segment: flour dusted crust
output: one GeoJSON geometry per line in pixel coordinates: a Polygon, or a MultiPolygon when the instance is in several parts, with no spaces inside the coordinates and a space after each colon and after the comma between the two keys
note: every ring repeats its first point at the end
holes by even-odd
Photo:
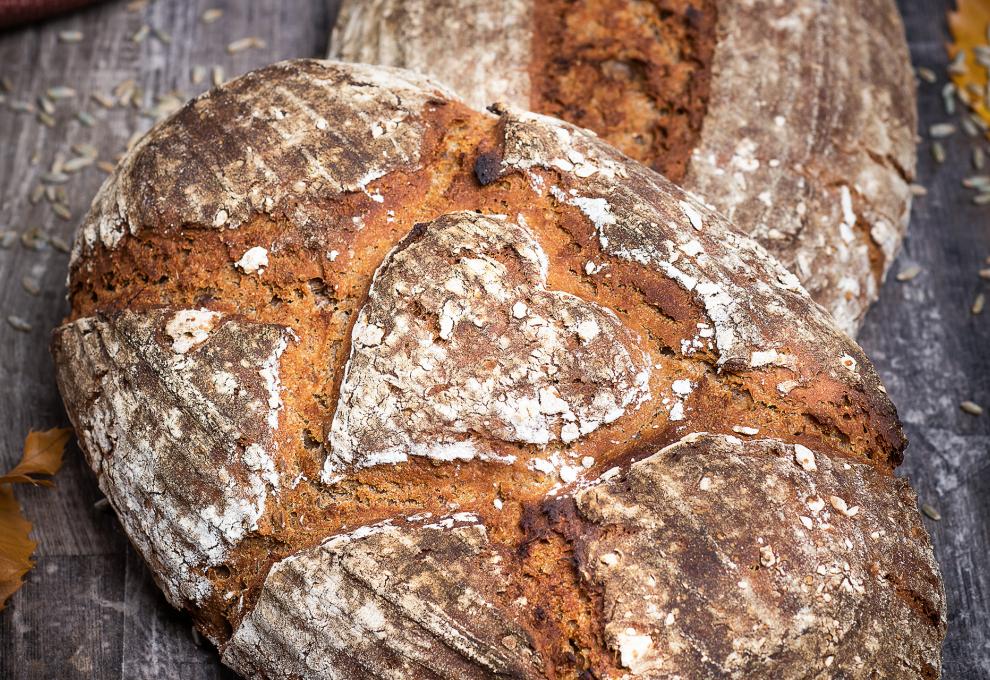
{"type": "Polygon", "coordinates": [[[257,606],[239,628],[224,652],[224,661],[242,673],[277,678],[314,677],[399,677],[488,678],[493,677],[540,678],[540,661],[526,633],[489,602],[489,593],[504,567],[500,555],[492,551],[483,525],[470,513],[460,513],[435,523],[419,517],[365,527],[351,533],[336,536],[318,546],[283,560],[270,573],[257,606]],[[276,664],[268,662],[272,650],[279,650],[276,664]],[[320,634],[321,629],[333,631],[331,635],[320,634]]]}
{"type": "Polygon", "coordinates": [[[649,399],[650,364],[613,312],[568,294],[544,290],[548,267],[545,253],[527,230],[502,216],[490,217],[469,213],[452,213],[417,228],[386,260],[376,277],[352,333],[352,352],[330,434],[330,452],[322,476],[328,482],[348,468],[403,461],[413,454],[446,461],[479,458],[512,464],[516,456],[495,451],[491,440],[543,445],[555,440],[571,443],[649,399]],[[419,319],[422,307],[437,312],[419,319]],[[479,375],[478,364],[485,364],[485,375],[479,375]]]}
{"type": "Polygon", "coordinates": [[[329,50],[333,58],[406,67],[435,76],[480,108],[497,102],[540,111],[551,110],[568,119],[593,127],[626,152],[666,170],[670,177],[724,214],[779,258],[849,334],[855,333],[899,247],[909,218],[911,181],[916,167],[914,83],[900,19],[893,2],[729,0],[694,2],[631,3],[626,0],[584,0],[546,3],[546,11],[533,2],[492,3],[481,0],[377,0],[344,2],[329,50]],[[597,61],[603,82],[583,78],[580,64],[553,87],[572,88],[577,104],[558,112],[559,102],[543,74],[559,67],[560,60],[597,61]],[[581,107],[581,84],[598,89],[586,92],[588,103],[609,88],[628,91],[626,108],[593,114],[581,107]],[[700,107],[700,130],[659,130],[649,127],[678,107],[700,107]],[[673,43],[667,48],[638,45],[640,27],[651,21],[676,26],[657,40],[673,43]],[[664,93],[664,77],[685,90],[681,100],[668,102],[643,99],[644,88],[664,93]],[[685,138],[668,149],[640,149],[644,139],[661,139],[668,134],[685,138]],[[560,50],[581,49],[577,56],[543,50],[553,31],[561,31],[560,50]],[[621,120],[638,116],[650,122],[621,131],[621,120]],[[547,25],[542,10],[559,19],[560,25],[547,25]],[[497,33],[493,26],[512,27],[497,33]],[[703,45],[714,40],[713,52],[703,45]]]}
{"type": "Polygon", "coordinates": [[[196,99],[149,133],[107,181],[79,233],[68,282],[72,313],[52,340],[59,386],[83,450],[124,527],[173,604],[188,611],[228,664],[248,677],[271,678],[638,678],[773,675],[936,677],[945,622],[940,580],[912,494],[892,473],[905,447],[897,418],[869,361],[775,259],[692,196],[574,125],[512,109],[480,114],[426,80],[395,69],[295,60],[259,70],[196,99]]]}
{"type": "Polygon", "coordinates": [[[74,383],[86,398],[74,418],[87,424],[76,432],[89,463],[97,472],[102,490],[117,509],[132,541],[154,570],[169,601],[178,607],[185,601],[200,602],[211,588],[204,571],[223,563],[228,551],[257,528],[271,497],[278,494],[281,484],[275,463],[282,388],[277,371],[279,359],[293,337],[289,329],[225,316],[205,310],[160,309],[142,313],[124,312],[85,318],[64,326],[59,333],[60,350],[68,361],[59,365],[60,381],[74,383]]]}
{"type": "Polygon", "coordinates": [[[914,494],[903,480],[882,475],[859,463],[839,463],[820,455],[802,466],[799,447],[768,439],[744,442],[735,437],[694,434],[635,464],[624,474],[577,493],[575,500],[586,539],[581,567],[602,594],[605,611],[610,612],[604,635],[634,673],[679,674],[683,677],[795,677],[926,677],[938,669],[937,619],[942,597],[931,552],[901,538],[922,533],[914,494]],[[907,632],[898,651],[883,648],[882,640],[895,628],[907,632]],[[705,633],[714,627],[725,632],[715,637],[705,633]]]}

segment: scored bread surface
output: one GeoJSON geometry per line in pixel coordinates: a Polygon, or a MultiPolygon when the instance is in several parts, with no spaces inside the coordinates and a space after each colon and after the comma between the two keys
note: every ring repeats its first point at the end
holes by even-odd
{"type": "Polygon", "coordinates": [[[820,2],[816,0],[563,0],[492,2],[485,0],[344,0],[330,46],[331,58],[409,68],[438,78],[479,108],[498,102],[556,116],[593,130],[623,152],[661,172],[722,213],[781,260],[848,333],[855,334],[899,248],[910,215],[910,185],[915,173],[916,88],[901,21],[893,0],[820,2]]]}
{"type": "Polygon", "coordinates": [[[577,126],[513,109],[481,114],[423,77],[398,69],[306,60],[277,64],[239,78],[189,103],[138,143],[103,186],[77,237],[70,270],[71,315],[52,340],[59,386],[85,455],[127,532],[172,604],[188,611],[231,666],[249,678],[418,678],[829,677],[937,677],[945,617],[941,580],[911,490],[893,475],[905,444],[894,409],[869,361],[776,259],[690,195],[577,126]]]}

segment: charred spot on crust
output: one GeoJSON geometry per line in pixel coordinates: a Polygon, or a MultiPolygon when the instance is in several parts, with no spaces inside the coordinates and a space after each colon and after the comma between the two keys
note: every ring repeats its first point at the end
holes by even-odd
{"type": "Polygon", "coordinates": [[[483,186],[487,186],[499,179],[501,172],[501,160],[497,153],[493,152],[486,152],[479,154],[474,165],[474,173],[479,183],[483,186]]]}

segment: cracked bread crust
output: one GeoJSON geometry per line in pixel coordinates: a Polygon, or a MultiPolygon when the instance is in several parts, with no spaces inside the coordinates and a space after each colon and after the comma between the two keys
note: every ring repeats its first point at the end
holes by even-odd
{"type": "MultiPolygon", "coordinates": [[[[727,475],[747,476],[715,460],[742,446],[744,462],[808,450],[827,477],[815,483],[859,507],[865,521],[887,508],[905,518],[887,540],[843,552],[858,580],[869,560],[881,560],[916,613],[926,634],[908,642],[894,627],[869,640],[870,653],[924,670],[937,658],[945,623],[938,576],[915,506],[892,475],[905,445],[895,413],[866,357],[766,251],[679,188],[576,126],[519,111],[478,113],[426,80],[397,70],[306,60],[280,63],[236,80],[195,100],[150,132],[108,179],[79,233],[70,273],[71,316],[52,339],[60,390],[87,457],[123,525],[175,605],[187,610],[231,665],[250,677],[665,677],[653,668],[662,645],[666,673],[695,667],[644,619],[633,634],[613,624],[615,589],[586,555],[614,549],[616,516],[596,516],[586,493],[610,494],[630,508],[650,507],[613,486],[638,479],[634,466],[696,431],[733,439],[697,453],[727,475]],[[389,444],[406,457],[373,459],[375,439],[347,414],[374,408],[362,388],[375,382],[402,398],[376,415],[402,435],[389,444]],[[519,437],[510,413],[447,399],[452,388],[476,394],[490,394],[531,404],[528,435],[519,437]],[[428,457],[414,450],[437,434],[496,455],[428,457]],[[354,440],[351,460],[334,454],[342,431],[354,440]],[[396,352],[417,364],[397,371],[396,352]],[[910,559],[885,561],[900,548],[910,559]],[[363,629],[383,642],[369,647],[363,629]],[[899,570],[915,564],[918,580],[899,570]]],[[[770,530],[788,532],[787,555],[806,572],[815,546],[840,551],[829,529],[775,516],[770,530]]],[[[866,580],[861,599],[836,599],[846,617],[902,621],[883,580],[866,580]]],[[[773,464],[783,494],[767,512],[794,509],[810,484],[802,458],[773,464]]],[[[815,637],[779,667],[783,675],[826,663],[827,639],[815,637]]],[[[859,636],[847,639],[831,660],[856,678],[859,636]]],[[[769,597],[777,639],[794,630],[793,609],[769,597]]],[[[729,649],[728,626],[710,630],[705,649],[729,649]]],[[[725,620],[744,621],[751,613],[724,602],[725,620]]],[[[748,638],[744,664],[768,663],[748,638]]],[[[673,527],[664,538],[691,542],[695,534],[673,527]]],[[[720,551],[751,551],[736,540],[720,551]]]]}
{"type": "Polygon", "coordinates": [[[446,83],[479,108],[498,102],[553,115],[594,130],[613,145],[702,197],[780,259],[847,333],[854,335],[898,250],[910,217],[910,185],[915,173],[915,87],[901,21],[893,0],[865,3],[849,0],[824,4],[813,0],[779,3],[762,0],[562,0],[492,3],[481,0],[379,0],[344,3],[329,47],[332,58],[412,68],[446,83]]]}

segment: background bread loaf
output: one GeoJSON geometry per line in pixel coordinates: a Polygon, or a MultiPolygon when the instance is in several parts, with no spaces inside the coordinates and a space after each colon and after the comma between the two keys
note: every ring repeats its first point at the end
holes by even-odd
{"type": "Polygon", "coordinates": [[[628,155],[653,167],[715,207],[779,258],[849,334],[855,333],[898,249],[909,218],[911,182],[915,172],[916,111],[913,76],[899,15],[892,0],[861,0],[773,2],[769,0],[513,0],[496,4],[486,0],[344,0],[330,47],[331,58],[412,68],[446,83],[480,109],[497,101],[553,115],[593,130],[628,155]]]}
{"type": "Polygon", "coordinates": [[[941,581],[909,487],[892,475],[905,447],[896,414],[867,358],[773,257],[687,193],[578,127],[526,112],[480,113],[421,76],[392,68],[296,60],[253,72],[192,101],[139,142],[104,185],[77,238],[70,273],[71,315],[52,340],[59,385],[82,448],[125,529],[175,606],[188,610],[228,663],[247,676],[363,678],[772,676],[937,677],[945,617],[941,581]]]}

